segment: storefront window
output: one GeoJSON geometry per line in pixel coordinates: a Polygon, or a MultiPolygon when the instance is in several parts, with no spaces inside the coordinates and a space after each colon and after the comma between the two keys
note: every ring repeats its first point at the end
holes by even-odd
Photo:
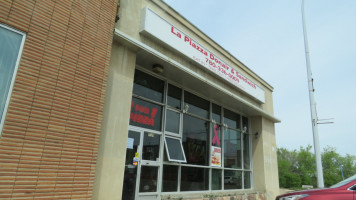
{"type": "Polygon", "coordinates": [[[225,130],[224,131],[224,167],[227,168],[235,168],[240,169],[241,167],[241,137],[240,132],[237,131],[232,129],[227,129],[225,130]]]}
{"type": "Polygon", "coordinates": [[[178,166],[170,165],[164,165],[163,168],[163,173],[162,190],[164,192],[176,192],[178,188],[178,166]]]}
{"type": "Polygon", "coordinates": [[[169,132],[179,134],[180,118],[180,113],[173,111],[167,109],[166,112],[166,125],[165,130],[169,132]]]}
{"type": "Polygon", "coordinates": [[[221,123],[221,107],[215,104],[212,104],[212,119],[216,121],[214,122],[221,123]]]}
{"type": "Polygon", "coordinates": [[[203,165],[209,165],[209,148],[210,144],[209,139],[209,124],[207,121],[196,118],[185,114],[183,118],[183,136],[182,141],[184,149],[188,164],[203,165]]]}
{"type": "Polygon", "coordinates": [[[247,189],[251,188],[251,172],[249,172],[245,171],[244,174],[244,188],[247,189]]]}
{"type": "Polygon", "coordinates": [[[218,169],[212,169],[212,185],[211,189],[214,190],[221,190],[222,188],[222,170],[218,169]]]}
{"type": "Polygon", "coordinates": [[[188,167],[182,167],[181,178],[181,191],[195,191],[208,190],[209,188],[209,170],[208,168],[188,167]]]}
{"type": "Polygon", "coordinates": [[[188,106],[186,111],[195,115],[208,119],[209,117],[209,109],[210,105],[209,101],[208,101],[188,92],[184,92],[184,98],[185,106],[188,106]]]}
{"type": "Polygon", "coordinates": [[[152,76],[142,72],[136,69],[135,73],[133,90],[133,94],[158,102],[163,102],[164,81],[163,81],[152,76]]]}
{"type": "Polygon", "coordinates": [[[161,106],[142,100],[132,97],[130,120],[130,125],[151,129],[159,131],[161,130],[162,109],[162,106],[161,106]]]}
{"type": "Polygon", "coordinates": [[[225,124],[229,127],[233,128],[240,129],[240,115],[237,114],[229,110],[225,109],[224,110],[224,124],[225,124]]]}
{"type": "Polygon", "coordinates": [[[244,169],[250,169],[250,141],[249,128],[248,119],[246,117],[242,117],[242,121],[243,127],[246,127],[246,134],[243,134],[243,147],[244,165],[244,169]]]}
{"type": "Polygon", "coordinates": [[[231,170],[225,170],[224,173],[224,189],[242,189],[242,173],[241,171],[231,170]]]}
{"type": "MultiPolygon", "coordinates": [[[[130,125],[140,130],[143,138],[141,151],[143,163],[139,171],[138,186],[140,193],[151,192],[157,192],[157,184],[162,185],[161,192],[177,192],[234,190],[246,188],[251,188],[251,155],[250,151],[251,141],[248,118],[186,91],[182,88],[172,85],[137,70],[135,75],[135,79],[134,94],[132,100],[130,120],[130,125]],[[163,149],[163,159],[158,158],[163,149]],[[162,130],[163,123],[166,127],[162,130]],[[163,140],[165,145],[160,145],[163,140]],[[164,85],[168,86],[165,91],[164,85]]],[[[128,163],[133,163],[131,158],[128,163]]]]}
{"type": "Polygon", "coordinates": [[[158,171],[158,167],[154,166],[142,166],[141,169],[140,184],[139,191],[142,192],[156,192],[157,190],[157,185],[158,171]]]}
{"type": "Polygon", "coordinates": [[[174,108],[179,109],[181,108],[181,101],[182,91],[181,89],[170,84],[168,86],[167,104],[168,105],[174,108]]]}
{"type": "Polygon", "coordinates": [[[142,159],[145,160],[149,160],[154,161],[158,160],[159,156],[160,142],[160,135],[155,134],[153,133],[149,133],[145,132],[144,135],[143,146],[142,155],[142,159]]]}

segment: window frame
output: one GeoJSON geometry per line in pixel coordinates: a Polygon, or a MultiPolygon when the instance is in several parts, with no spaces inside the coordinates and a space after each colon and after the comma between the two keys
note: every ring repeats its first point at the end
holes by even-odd
{"type": "Polygon", "coordinates": [[[183,147],[182,143],[182,139],[177,137],[174,137],[167,135],[164,136],[164,141],[166,150],[166,154],[167,154],[168,161],[172,162],[185,163],[187,162],[186,159],[185,153],[183,147]],[[182,154],[184,158],[184,160],[180,160],[172,159],[170,157],[168,146],[166,139],[167,138],[174,139],[179,141],[181,149],[182,154]]]}
{"type": "Polygon", "coordinates": [[[3,28],[20,35],[22,36],[22,38],[18,53],[18,54],[14,68],[14,69],[10,85],[8,89],[8,94],[5,103],[2,115],[0,117],[0,137],[1,137],[4,124],[8,108],[9,104],[11,98],[14,85],[17,74],[20,61],[22,56],[26,35],[25,33],[7,25],[2,23],[0,23],[0,28],[3,28]]]}

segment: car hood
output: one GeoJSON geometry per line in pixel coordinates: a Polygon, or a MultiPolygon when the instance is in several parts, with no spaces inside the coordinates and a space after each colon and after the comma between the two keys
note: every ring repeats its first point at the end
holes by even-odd
{"type": "Polygon", "coordinates": [[[323,192],[324,193],[326,192],[338,190],[338,188],[326,188],[322,189],[315,189],[305,190],[293,192],[285,193],[287,194],[280,195],[277,197],[282,197],[291,195],[306,194],[312,194],[319,193],[323,192]]]}

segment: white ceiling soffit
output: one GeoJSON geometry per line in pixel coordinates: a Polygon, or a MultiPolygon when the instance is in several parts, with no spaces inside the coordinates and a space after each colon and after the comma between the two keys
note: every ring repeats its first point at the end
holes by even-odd
{"type": "Polygon", "coordinates": [[[261,116],[279,124],[280,120],[240,97],[226,89],[212,82],[207,81],[204,77],[198,74],[172,59],[159,52],[147,45],[135,39],[116,29],[115,28],[114,36],[114,40],[122,44],[137,52],[136,64],[149,70],[152,69],[153,64],[159,64],[165,67],[162,76],[163,76],[172,81],[180,84],[184,87],[201,94],[215,101],[222,105],[228,105],[229,108],[235,109],[249,116],[261,116]]]}

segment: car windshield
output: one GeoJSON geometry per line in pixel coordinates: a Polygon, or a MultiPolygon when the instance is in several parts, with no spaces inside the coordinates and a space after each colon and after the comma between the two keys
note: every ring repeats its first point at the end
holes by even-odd
{"type": "Polygon", "coordinates": [[[334,185],[330,186],[330,188],[336,188],[344,185],[356,179],[356,174],[352,176],[334,185]]]}

